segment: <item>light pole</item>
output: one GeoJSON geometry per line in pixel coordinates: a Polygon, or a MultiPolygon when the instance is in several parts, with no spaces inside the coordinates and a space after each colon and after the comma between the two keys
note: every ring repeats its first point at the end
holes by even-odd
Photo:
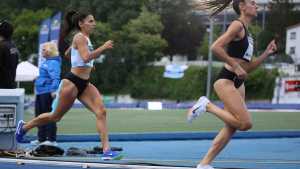
{"type": "Polygon", "coordinates": [[[266,6],[264,3],[263,7],[262,18],[262,29],[265,30],[265,26],[266,14],[266,6]]]}
{"type": "Polygon", "coordinates": [[[210,49],[211,46],[213,41],[214,24],[213,21],[214,23],[214,19],[212,16],[210,19],[209,36],[208,56],[208,65],[207,76],[206,93],[206,97],[209,98],[210,98],[210,96],[211,90],[210,92],[211,87],[211,83],[212,61],[212,53],[210,49]]]}

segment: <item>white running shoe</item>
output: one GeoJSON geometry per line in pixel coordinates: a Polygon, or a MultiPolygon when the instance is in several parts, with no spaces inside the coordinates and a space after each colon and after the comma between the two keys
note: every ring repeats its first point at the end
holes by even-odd
{"type": "Polygon", "coordinates": [[[194,106],[188,110],[187,115],[187,120],[189,123],[193,123],[191,122],[196,118],[200,116],[206,112],[206,107],[209,102],[211,102],[206,98],[208,97],[203,96],[201,97],[200,97],[194,106]]]}
{"type": "Polygon", "coordinates": [[[59,144],[55,141],[47,141],[49,140],[45,141],[41,143],[39,144],[41,145],[45,145],[56,146],[59,144]]]}
{"type": "Polygon", "coordinates": [[[214,169],[212,166],[208,165],[203,165],[199,164],[199,166],[198,164],[196,169],[214,169]]]}
{"type": "Polygon", "coordinates": [[[41,142],[38,140],[37,140],[30,141],[30,144],[36,146],[42,143],[43,142],[41,142]]]}

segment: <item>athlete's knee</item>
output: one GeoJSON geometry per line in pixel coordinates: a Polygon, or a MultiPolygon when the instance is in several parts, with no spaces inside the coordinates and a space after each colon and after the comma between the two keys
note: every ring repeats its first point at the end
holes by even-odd
{"type": "Polygon", "coordinates": [[[241,131],[246,131],[252,128],[252,126],[253,126],[251,121],[244,121],[243,123],[242,121],[239,129],[241,131]]]}
{"type": "Polygon", "coordinates": [[[105,119],[106,117],[106,109],[103,107],[100,108],[95,112],[97,119],[105,119]]]}

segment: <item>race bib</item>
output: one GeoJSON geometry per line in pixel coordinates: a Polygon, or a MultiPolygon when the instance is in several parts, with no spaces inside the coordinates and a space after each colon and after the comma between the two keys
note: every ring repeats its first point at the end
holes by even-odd
{"type": "Polygon", "coordinates": [[[249,61],[251,61],[251,59],[253,55],[254,48],[253,39],[251,35],[249,35],[248,38],[248,47],[243,57],[245,59],[249,61]]]}

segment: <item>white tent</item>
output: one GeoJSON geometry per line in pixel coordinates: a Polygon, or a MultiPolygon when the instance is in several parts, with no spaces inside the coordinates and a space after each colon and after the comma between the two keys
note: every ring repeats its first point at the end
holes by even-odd
{"type": "Polygon", "coordinates": [[[38,67],[37,67],[29,62],[28,61],[24,61],[24,62],[19,63],[17,67],[16,73],[16,77],[15,81],[20,82],[28,81],[32,81],[37,78],[39,74],[39,70],[38,67]]]}

